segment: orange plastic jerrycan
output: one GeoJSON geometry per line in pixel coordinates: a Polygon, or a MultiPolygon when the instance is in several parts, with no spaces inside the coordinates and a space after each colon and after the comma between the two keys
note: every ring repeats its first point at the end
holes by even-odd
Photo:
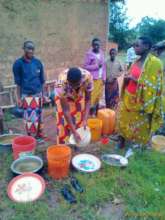
{"type": "Polygon", "coordinates": [[[100,109],[98,112],[97,116],[101,121],[102,119],[102,134],[104,135],[108,135],[112,134],[115,128],[115,111],[114,111],[110,109],[104,108],[106,109],[100,109]]]}
{"type": "Polygon", "coordinates": [[[90,118],[89,120],[88,118],[87,124],[90,129],[92,138],[91,137],[92,141],[99,141],[101,137],[102,131],[102,120],[101,120],[97,118],[90,118]]]}

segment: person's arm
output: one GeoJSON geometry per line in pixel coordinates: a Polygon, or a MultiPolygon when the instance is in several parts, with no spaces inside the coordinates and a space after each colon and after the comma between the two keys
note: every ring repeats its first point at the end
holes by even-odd
{"type": "Polygon", "coordinates": [[[124,68],[122,64],[119,62],[119,71],[117,77],[117,78],[121,76],[124,72],[124,68]]]}
{"type": "Polygon", "coordinates": [[[134,77],[130,75],[125,75],[124,78],[125,81],[128,82],[130,81],[128,80],[131,80],[135,82],[136,83],[139,81],[134,77]]]}
{"type": "Polygon", "coordinates": [[[83,68],[89,71],[91,71],[100,70],[98,69],[102,67],[100,66],[99,68],[99,64],[96,62],[92,63],[93,59],[92,61],[91,58],[89,54],[86,54],[84,63],[83,67],[85,67],[83,68]]]}
{"type": "Polygon", "coordinates": [[[21,106],[22,105],[21,98],[21,70],[20,63],[17,61],[16,61],[13,66],[13,72],[15,84],[17,85],[17,102],[18,106],[21,106]]]}
{"type": "Polygon", "coordinates": [[[17,87],[17,104],[20,108],[22,106],[21,95],[21,88],[18,84],[17,87]]]}
{"type": "Polygon", "coordinates": [[[40,73],[40,79],[42,86],[45,82],[45,77],[43,64],[41,62],[40,73]]]}
{"type": "Polygon", "coordinates": [[[81,141],[81,137],[80,136],[77,132],[74,124],[73,124],[71,116],[69,110],[69,106],[66,99],[62,97],[61,96],[60,100],[62,108],[64,115],[65,118],[67,122],[70,127],[72,134],[73,132],[74,137],[76,140],[76,142],[80,142],[81,141]]]}
{"type": "Polygon", "coordinates": [[[102,79],[105,84],[106,78],[106,67],[105,58],[103,56],[103,62],[102,66],[103,70],[102,79]]]}
{"type": "Polygon", "coordinates": [[[42,85],[42,95],[45,103],[45,99],[46,99],[44,96],[44,89],[45,79],[44,68],[42,63],[40,61],[40,81],[42,85]]]}

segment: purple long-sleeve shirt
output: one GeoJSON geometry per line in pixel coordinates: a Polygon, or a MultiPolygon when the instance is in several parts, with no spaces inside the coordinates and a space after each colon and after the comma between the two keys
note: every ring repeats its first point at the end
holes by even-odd
{"type": "Polygon", "coordinates": [[[86,54],[84,64],[84,66],[82,66],[92,74],[94,80],[96,80],[102,78],[102,80],[106,80],[106,66],[105,61],[104,54],[102,50],[101,49],[99,53],[101,57],[97,58],[97,54],[92,51],[92,49],[90,49],[86,54]],[[99,65],[102,64],[102,76],[99,76],[99,69],[100,71],[99,65]]]}

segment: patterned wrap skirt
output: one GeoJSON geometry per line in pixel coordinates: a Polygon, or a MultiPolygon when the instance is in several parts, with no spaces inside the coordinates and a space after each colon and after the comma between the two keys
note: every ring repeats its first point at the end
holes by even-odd
{"type": "Polygon", "coordinates": [[[102,79],[97,79],[99,80],[94,80],[94,86],[91,96],[91,107],[93,107],[98,104],[99,104],[101,97],[102,99],[103,87],[103,83],[102,79]]]}
{"type": "Polygon", "coordinates": [[[35,95],[22,95],[22,99],[24,112],[24,116],[23,116],[25,124],[25,127],[27,134],[32,136],[36,137],[40,131],[41,131],[43,127],[42,110],[42,96],[41,94],[37,94],[35,95]]]}
{"type": "MultiPolygon", "coordinates": [[[[55,98],[56,108],[57,109],[56,116],[57,134],[57,144],[64,144],[68,143],[69,135],[70,137],[71,133],[70,127],[67,122],[64,115],[61,105],[60,99],[57,95],[55,98]]],[[[81,127],[82,126],[83,118],[85,107],[85,100],[83,96],[81,97],[80,97],[76,100],[70,99],[72,98],[67,98],[69,109],[73,124],[75,125],[76,129],[81,127]]]]}

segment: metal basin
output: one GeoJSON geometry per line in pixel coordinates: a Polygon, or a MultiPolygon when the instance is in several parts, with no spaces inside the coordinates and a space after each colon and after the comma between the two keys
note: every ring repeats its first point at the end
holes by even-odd
{"type": "Polygon", "coordinates": [[[42,170],[43,166],[43,161],[40,157],[36,156],[27,156],[19,158],[12,163],[11,168],[12,172],[17,175],[29,172],[34,173],[38,173],[42,170]]]}
{"type": "Polygon", "coordinates": [[[0,135],[0,152],[7,151],[11,151],[12,149],[12,142],[14,138],[23,135],[21,134],[3,134],[5,135],[0,135]]]}

